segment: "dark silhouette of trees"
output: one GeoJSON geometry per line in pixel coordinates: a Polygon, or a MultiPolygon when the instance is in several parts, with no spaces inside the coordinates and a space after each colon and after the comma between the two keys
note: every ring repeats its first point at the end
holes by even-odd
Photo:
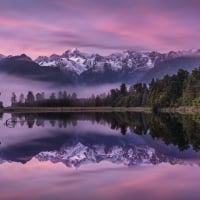
{"type": "Polygon", "coordinates": [[[187,71],[179,70],[177,74],[172,76],[166,75],[160,80],[152,80],[150,84],[138,83],[131,86],[128,91],[126,84],[121,84],[120,88],[113,89],[112,88],[108,94],[104,93],[96,96],[93,95],[89,98],[78,98],[76,93],[69,94],[65,91],[59,91],[57,95],[53,92],[49,98],[45,98],[45,93],[38,93],[34,96],[33,92],[29,91],[25,100],[22,93],[19,98],[19,102],[17,102],[17,98],[15,93],[12,94],[11,101],[11,106],[27,106],[50,107],[115,107],[131,107],[150,106],[156,110],[162,107],[175,107],[184,105],[193,106],[191,105],[200,106],[200,68],[196,68],[190,75],[187,71]]]}

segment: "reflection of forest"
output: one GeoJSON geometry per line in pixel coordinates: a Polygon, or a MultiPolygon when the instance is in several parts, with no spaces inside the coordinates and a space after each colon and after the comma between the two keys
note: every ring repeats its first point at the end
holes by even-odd
{"type": "Polygon", "coordinates": [[[141,135],[149,133],[153,138],[158,138],[163,140],[167,145],[172,144],[178,146],[180,150],[185,150],[192,146],[195,151],[200,150],[200,115],[186,115],[188,116],[181,115],[159,114],[158,115],[137,113],[131,113],[127,112],[121,113],[109,113],[72,113],[34,114],[13,114],[12,119],[16,119],[21,125],[21,126],[28,125],[29,128],[33,128],[34,126],[43,127],[47,124],[47,120],[52,127],[66,128],[69,124],[70,125],[76,126],[78,120],[89,120],[93,122],[108,124],[111,129],[120,130],[123,135],[125,135],[128,128],[134,133],[141,135]]]}

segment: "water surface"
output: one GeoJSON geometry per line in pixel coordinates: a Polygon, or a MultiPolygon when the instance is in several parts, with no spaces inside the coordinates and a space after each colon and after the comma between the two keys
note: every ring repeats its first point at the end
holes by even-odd
{"type": "Polygon", "coordinates": [[[0,170],[1,174],[0,185],[0,199],[49,199],[127,199],[199,199],[200,171],[200,116],[160,115],[133,113],[71,113],[65,114],[33,114],[13,115],[5,114],[1,117],[0,124],[1,131],[0,138],[1,143],[0,148],[0,170]]]}

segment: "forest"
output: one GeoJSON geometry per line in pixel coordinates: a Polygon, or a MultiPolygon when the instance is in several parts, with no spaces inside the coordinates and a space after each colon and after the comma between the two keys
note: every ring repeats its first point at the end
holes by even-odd
{"type": "Polygon", "coordinates": [[[184,70],[180,69],[176,74],[171,76],[167,75],[164,76],[163,79],[153,79],[149,84],[143,83],[139,83],[132,85],[128,88],[125,83],[121,84],[120,88],[113,89],[112,88],[108,94],[104,93],[96,96],[92,95],[88,98],[78,98],[76,93],[68,94],[67,91],[59,91],[56,95],[56,93],[49,94],[47,98],[44,92],[35,94],[31,90],[25,96],[23,93],[18,96],[13,92],[11,98],[11,106],[14,107],[148,107],[159,108],[168,107],[191,106],[200,106],[200,67],[195,69],[190,73],[184,70]]]}

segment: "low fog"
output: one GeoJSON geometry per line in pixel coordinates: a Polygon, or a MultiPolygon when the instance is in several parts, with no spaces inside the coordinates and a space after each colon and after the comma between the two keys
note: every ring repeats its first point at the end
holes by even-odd
{"type": "Polygon", "coordinates": [[[107,84],[95,86],[56,86],[58,85],[52,83],[42,82],[24,79],[22,78],[18,78],[14,76],[5,74],[0,74],[0,78],[1,82],[0,87],[1,96],[0,97],[0,101],[3,101],[4,105],[5,106],[9,106],[11,103],[10,98],[11,100],[12,91],[13,93],[14,91],[18,98],[21,93],[22,93],[26,96],[28,92],[29,91],[33,91],[34,95],[35,94],[39,92],[45,92],[45,97],[47,97],[53,92],[58,93],[58,91],[67,91],[68,94],[72,94],[74,92],[76,93],[78,97],[89,97],[93,94],[95,95],[100,94],[105,92],[106,93],[110,91],[110,89],[119,87],[121,83],[113,84],[107,84]]]}

